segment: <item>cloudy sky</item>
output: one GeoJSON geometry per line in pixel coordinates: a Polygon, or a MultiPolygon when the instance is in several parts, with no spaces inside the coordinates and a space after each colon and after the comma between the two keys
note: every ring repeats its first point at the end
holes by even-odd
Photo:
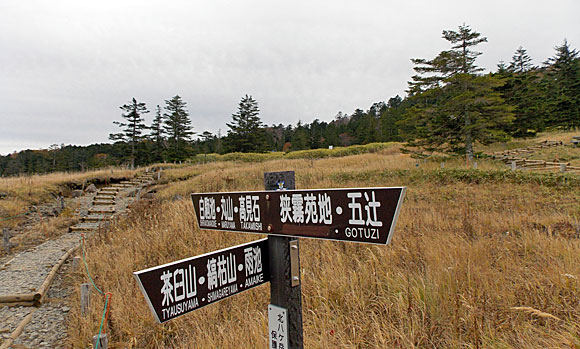
{"type": "MultiPolygon", "coordinates": [[[[114,0],[89,1],[67,0],[1,0],[0,7],[0,154],[30,148],[46,148],[52,143],[84,145],[108,141],[108,133],[118,132],[113,120],[120,120],[121,106],[133,97],[147,103],[150,110],[178,93],[187,102],[195,132],[225,132],[241,96],[251,94],[259,102],[262,120],[267,124],[309,122],[316,118],[330,122],[339,110],[349,114],[356,108],[367,109],[372,103],[405,94],[406,84],[412,74],[411,58],[431,58],[449,45],[440,37],[442,29],[455,29],[464,22],[488,38],[478,63],[491,71],[501,59],[507,62],[521,44],[538,65],[554,54],[553,48],[567,38],[572,47],[580,49],[579,0],[433,1],[429,0],[389,1],[296,0],[194,1],[114,0]]],[[[152,118],[151,113],[146,115],[148,124],[152,118]]]]}

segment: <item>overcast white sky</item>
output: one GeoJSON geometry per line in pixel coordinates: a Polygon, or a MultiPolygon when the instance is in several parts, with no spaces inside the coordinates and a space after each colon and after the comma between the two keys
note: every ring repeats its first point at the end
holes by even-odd
{"type": "Polygon", "coordinates": [[[501,59],[507,62],[521,44],[537,65],[554,54],[553,48],[567,38],[573,48],[580,49],[579,0],[526,1],[494,0],[480,1],[452,0],[368,1],[279,1],[275,0],[215,1],[167,1],[104,0],[91,2],[74,0],[33,1],[1,0],[0,5],[0,154],[30,148],[45,148],[54,143],[85,145],[108,141],[108,134],[119,130],[112,122],[120,119],[120,106],[133,98],[145,102],[152,112],[146,115],[147,124],[152,120],[154,107],[178,93],[186,100],[195,132],[222,130],[223,135],[241,97],[249,93],[259,102],[262,120],[267,124],[310,122],[316,118],[330,122],[339,110],[349,114],[356,108],[367,109],[375,102],[384,101],[397,94],[404,96],[407,82],[413,73],[410,58],[431,58],[449,45],[441,37],[442,29],[455,29],[464,22],[489,39],[479,47],[484,53],[477,63],[491,71],[501,59]]]}

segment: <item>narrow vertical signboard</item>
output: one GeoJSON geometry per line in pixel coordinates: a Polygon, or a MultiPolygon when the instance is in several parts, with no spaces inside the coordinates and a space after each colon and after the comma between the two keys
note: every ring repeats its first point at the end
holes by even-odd
{"type": "Polygon", "coordinates": [[[275,305],[270,304],[268,307],[268,326],[269,348],[274,349],[285,349],[290,348],[289,344],[288,327],[288,318],[286,309],[275,305]]]}
{"type": "Polygon", "coordinates": [[[267,238],[163,265],[133,273],[157,321],[161,323],[244,291],[270,281],[268,246],[267,238]]]}

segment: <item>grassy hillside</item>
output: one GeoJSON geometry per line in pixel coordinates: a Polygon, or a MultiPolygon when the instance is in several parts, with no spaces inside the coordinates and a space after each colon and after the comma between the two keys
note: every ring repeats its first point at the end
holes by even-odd
{"type": "MultiPolygon", "coordinates": [[[[580,177],[576,175],[508,171],[502,163],[481,161],[477,169],[468,168],[460,159],[447,162],[443,170],[438,162],[418,161],[387,148],[371,153],[324,159],[278,159],[260,162],[224,161],[173,168],[165,171],[166,185],[158,191],[159,201],[134,208],[127,220],[118,222],[88,242],[87,262],[100,288],[113,294],[109,329],[114,347],[152,347],[201,348],[266,347],[268,286],[263,286],[194,312],[163,325],[157,325],[132,275],[134,271],[257,239],[258,235],[205,231],[197,229],[188,192],[261,190],[264,171],[295,170],[297,188],[311,188],[408,185],[408,192],[392,242],[389,246],[375,246],[350,243],[301,239],[301,257],[305,348],[364,347],[547,347],[580,346],[580,193],[580,177]]],[[[103,302],[95,296],[90,317],[79,316],[78,294],[71,298],[72,307],[69,331],[70,345],[84,348],[99,328],[103,302]]],[[[78,272],[73,281],[76,286],[88,280],[84,272],[78,272]]]]}
{"type": "Polygon", "coordinates": [[[70,172],[72,173],[59,172],[42,175],[25,175],[13,177],[0,177],[0,228],[5,227],[15,227],[22,222],[21,214],[30,210],[31,206],[43,204],[54,200],[54,195],[61,194],[65,196],[70,196],[72,189],[80,189],[91,183],[105,183],[135,176],[136,171],[115,168],[95,171],[83,172],[70,172]]]}

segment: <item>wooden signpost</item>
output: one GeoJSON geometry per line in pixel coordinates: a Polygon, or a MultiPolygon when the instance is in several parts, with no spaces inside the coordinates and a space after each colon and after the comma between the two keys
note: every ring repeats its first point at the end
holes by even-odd
{"type": "MultiPolygon", "coordinates": [[[[270,300],[269,313],[275,309],[284,312],[286,325],[285,341],[278,339],[272,341],[272,331],[269,330],[269,343],[271,349],[286,348],[303,348],[303,329],[299,250],[299,243],[298,238],[273,235],[268,235],[268,241],[271,271],[270,300]],[[275,341],[276,347],[272,347],[275,341]]],[[[295,178],[294,171],[285,171],[283,172],[270,172],[264,173],[264,182],[265,190],[269,191],[269,195],[273,195],[273,191],[280,193],[286,193],[290,190],[295,189],[295,178]]],[[[269,320],[269,327],[275,326],[269,320]]],[[[277,329],[276,334],[282,334],[277,329]]]]}
{"type": "Polygon", "coordinates": [[[198,222],[201,229],[221,230],[298,237],[304,237],[377,244],[387,244],[391,239],[405,190],[404,186],[387,188],[323,189],[249,192],[211,193],[191,194],[198,222]]]}
{"type": "Polygon", "coordinates": [[[159,323],[165,322],[179,316],[268,282],[270,278],[270,272],[268,266],[268,242],[266,238],[252,242],[240,245],[136,272],[134,274],[152,312],[159,323]]]}
{"type": "Polygon", "coordinates": [[[303,237],[375,244],[388,244],[392,236],[405,194],[406,187],[295,190],[294,171],[264,173],[265,191],[217,193],[193,193],[192,200],[198,224],[201,229],[267,234],[268,238],[133,273],[157,321],[161,323],[225,298],[270,281],[271,304],[268,309],[269,319],[269,348],[303,348],[303,342],[299,247],[298,237],[303,237]]]}

